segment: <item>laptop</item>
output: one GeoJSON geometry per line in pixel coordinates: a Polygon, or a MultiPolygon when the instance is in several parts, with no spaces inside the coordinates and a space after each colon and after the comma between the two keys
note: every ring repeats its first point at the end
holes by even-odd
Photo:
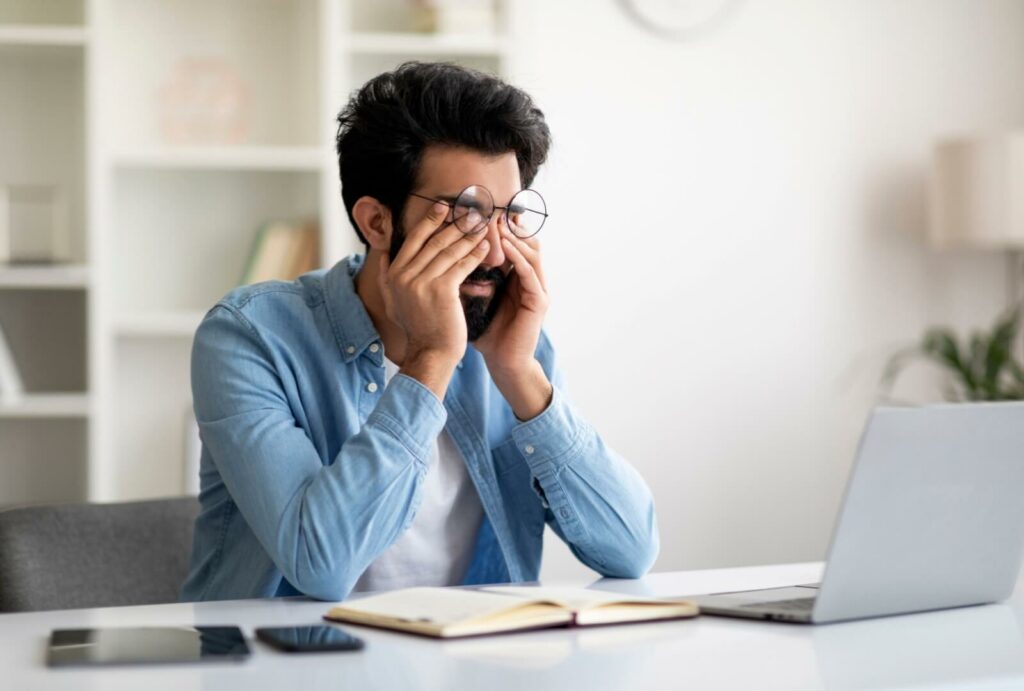
{"type": "Polygon", "coordinates": [[[818,624],[998,602],[1009,597],[1017,580],[1024,544],[1024,402],[968,403],[906,408],[876,408],[865,427],[834,531],[821,583],[692,597],[705,614],[818,624]]]}

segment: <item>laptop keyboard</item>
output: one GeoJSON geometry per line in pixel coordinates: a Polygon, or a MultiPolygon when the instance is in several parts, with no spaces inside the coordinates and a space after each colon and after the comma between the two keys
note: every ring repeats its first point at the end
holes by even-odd
{"type": "Polygon", "coordinates": [[[794,599],[754,603],[742,605],[742,609],[776,611],[790,611],[795,612],[808,613],[813,610],[815,599],[813,596],[806,598],[798,598],[794,599]]]}

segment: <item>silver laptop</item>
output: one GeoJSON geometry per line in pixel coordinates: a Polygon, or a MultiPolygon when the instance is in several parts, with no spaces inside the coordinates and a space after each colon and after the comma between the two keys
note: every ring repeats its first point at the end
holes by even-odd
{"type": "Polygon", "coordinates": [[[703,613],[804,623],[825,623],[996,602],[1010,596],[1019,572],[1024,544],[1024,402],[955,404],[912,408],[877,408],[865,428],[832,539],[822,583],[763,590],[724,593],[694,597],[703,613]]]}

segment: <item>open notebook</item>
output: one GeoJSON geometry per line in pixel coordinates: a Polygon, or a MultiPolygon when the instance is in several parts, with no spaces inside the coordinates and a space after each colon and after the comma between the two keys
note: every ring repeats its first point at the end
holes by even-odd
{"type": "Polygon", "coordinates": [[[698,607],[689,601],[656,599],[574,588],[548,588],[505,586],[494,586],[476,589],[459,589],[426,587],[397,590],[346,602],[332,608],[326,615],[326,619],[385,628],[443,638],[451,638],[563,626],[585,626],[693,617],[698,614],[698,607]]]}

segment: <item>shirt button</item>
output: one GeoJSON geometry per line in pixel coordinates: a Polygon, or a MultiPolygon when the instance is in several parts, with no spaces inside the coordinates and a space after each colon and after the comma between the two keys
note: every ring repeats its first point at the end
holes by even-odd
{"type": "Polygon", "coordinates": [[[534,453],[535,452],[535,448],[531,445],[526,445],[523,449],[525,453],[529,455],[534,453]]]}
{"type": "Polygon", "coordinates": [[[369,346],[370,353],[377,353],[380,349],[380,348],[379,344],[375,343],[374,343],[369,346]]]}
{"type": "Polygon", "coordinates": [[[351,354],[355,353],[355,347],[351,345],[350,345],[346,347],[346,353],[351,354]]]}
{"type": "Polygon", "coordinates": [[[371,393],[375,393],[378,389],[377,383],[371,382],[367,384],[367,390],[371,393]]]}

